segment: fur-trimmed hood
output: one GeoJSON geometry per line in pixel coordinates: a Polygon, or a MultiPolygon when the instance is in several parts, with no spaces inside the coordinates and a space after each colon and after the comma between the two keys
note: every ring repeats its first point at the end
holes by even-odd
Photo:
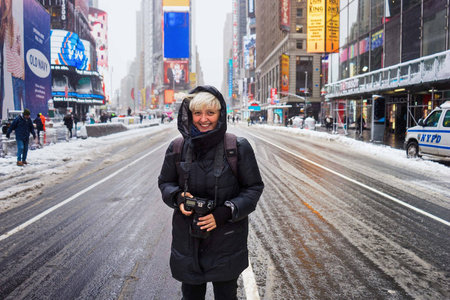
{"type": "Polygon", "coordinates": [[[190,98],[185,98],[180,107],[178,117],[178,129],[187,143],[191,144],[194,149],[205,149],[216,145],[225,138],[224,136],[227,129],[226,114],[226,104],[222,95],[214,86],[199,86],[190,91],[189,94],[192,94],[202,92],[207,92],[213,94],[219,101],[221,106],[219,119],[216,128],[204,134],[195,137],[191,137],[192,118],[192,114],[189,107],[190,98]]]}

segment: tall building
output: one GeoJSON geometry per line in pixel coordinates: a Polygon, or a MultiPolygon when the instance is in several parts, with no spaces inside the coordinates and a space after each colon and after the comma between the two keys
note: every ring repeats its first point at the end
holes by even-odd
{"type": "Polygon", "coordinates": [[[226,16],[223,33],[223,77],[221,89],[221,92],[229,106],[232,106],[231,100],[232,98],[232,90],[233,86],[232,81],[232,63],[230,66],[230,60],[232,60],[232,14],[228,13],[226,16]]]}
{"type": "Polygon", "coordinates": [[[324,74],[328,74],[326,101],[323,106],[324,114],[334,115],[335,128],[352,129],[358,118],[364,118],[371,135],[372,140],[388,142],[390,140],[400,143],[404,138],[405,129],[416,124],[419,118],[426,116],[435,106],[450,98],[450,74],[447,62],[450,61],[448,20],[450,15],[447,1],[440,0],[388,1],[380,0],[352,0],[340,2],[340,45],[339,52],[328,56],[324,64],[324,74]]]}
{"type": "Polygon", "coordinates": [[[51,20],[51,58],[52,80],[52,99],[56,114],[64,114],[68,111],[72,111],[75,115],[81,116],[97,106],[105,104],[105,99],[102,82],[104,80],[98,72],[97,65],[97,56],[96,41],[91,32],[91,28],[88,17],[89,13],[89,4],[87,0],[66,0],[60,1],[40,0],[41,4],[50,12],[51,20]]]}
{"type": "Polygon", "coordinates": [[[268,123],[283,124],[292,116],[309,114],[318,117],[320,110],[320,68],[321,56],[317,54],[306,53],[306,32],[307,1],[263,0],[255,1],[256,27],[257,36],[256,41],[256,97],[260,104],[262,112],[268,123]]]}

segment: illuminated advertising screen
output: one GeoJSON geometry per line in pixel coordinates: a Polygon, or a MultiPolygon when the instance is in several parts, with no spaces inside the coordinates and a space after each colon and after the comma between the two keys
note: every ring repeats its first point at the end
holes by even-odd
{"type": "Polygon", "coordinates": [[[289,32],[290,30],[290,11],[291,7],[290,0],[280,0],[280,28],[281,30],[289,32]]]}
{"type": "Polygon", "coordinates": [[[244,36],[243,40],[244,44],[244,65],[246,70],[253,69],[255,68],[255,59],[256,39],[256,34],[253,34],[248,36],[244,36]]]}
{"type": "Polygon", "coordinates": [[[289,91],[289,56],[284,54],[282,54],[281,57],[280,80],[281,91],[284,92],[288,93],[289,91]]]}
{"type": "Polygon", "coordinates": [[[307,5],[307,9],[308,13],[307,16],[307,53],[313,53],[324,52],[325,46],[325,0],[309,0],[307,5]]]}
{"type": "Polygon", "coordinates": [[[164,57],[167,58],[179,59],[180,58],[189,58],[189,12],[164,12],[164,57]]]}
{"type": "Polygon", "coordinates": [[[108,68],[108,42],[107,38],[108,28],[108,17],[107,13],[101,10],[94,8],[90,8],[89,13],[89,22],[91,26],[91,31],[94,38],[96,42],[97,58],[97,64],[99,67],[108,68]]]}
{"type": "Polygon", "coordinates": [[[170,88],[179,85],[183,85],[188,82],[189,64],[189,60],[171,60],[164,62],[164,83],[168,84],[170,88]]]}
{"type": "Polygon", "coordinates": [[[307,17],[307,53],[324,53],[339,52],[339,1],[335,0],[308,0],[307,7],[308,14],[307,17]]]}
{"type": "Polygon", "coordinates": [[[63,30],[51,30],[51,64],[57,65],[61,65],[72,66],[80,70],[91,70],[90,61],[90,42],[83,40],[82,41],[76,33],[71,32],[63,30]]]}
{"type": "Polygon", "coordinates": [[[190,5],[190,1],[188,0],[163,0],[163,6],[177,6],[181,7],[184,6],[188,6],[190,5]]]}
{"type": "Polygon", "coordinates": [[[326,53],[336,52],[340,51],[339,50],[339,24],[340,26],[339,19],[339,0],[327,0],[326,25],[326,53]]]}
{"type": "Polygon", "coordinates": [[[175,102],[174,97],[174,90],[165,90],[164,93],[164,103],[166,104],[170,104],[174,102],[175,102]]]}
{"type": "Polygon", "coordinates": [[[7,110],[18,110],[29,109],[33,118],[40,112],[46,115],[48,110],[47,102],[51,97],[50,39],[50,17],[47,11],[35,0],[5,0],[10,9],[2,10],[2,28],[5,34],[0,49],[0,58],[2,65],[2,73],[0,79],[0,119],[7,118],[7,110]]]}

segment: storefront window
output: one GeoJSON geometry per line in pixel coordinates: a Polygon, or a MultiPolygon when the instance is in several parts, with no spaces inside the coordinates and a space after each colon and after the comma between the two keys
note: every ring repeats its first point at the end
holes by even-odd
{"type": "Polygon", "coordinates": [[[348,41],[355,41],[358,37],[358,0],[355,0],[349,4],[348,12],[349,16],[348,15],[349,21],[348,19],[349,37],[348,41]]]}
{"type": "Polygon", "coordinates": [[[416,6],[403,13],[402,30],[402,52],[401,61],[403,62],[414,59],[418,58],[420,55],[420,37],[421,15],[421,5],[416,5],[416,6]]]}
{"type": "Polygon", "coordinates": [[[359,42],[359,46],[358,67],[358,74],[362,74],[367,72],[370,70],[369,65],[370,60],[369,59],[369,53],[370,41],[368,36],[362,38],[359,42]]]}
{"type": "Polygon", "coordinates": [[[310,56],[297,56],[296,59],[296,94],[303,95],[305,94],[306,74],[308,77],[307,84],[307,88],[306,92],[310,93],[311,95],[313,83],[312,81],[313,63],[313,58],[310,56]]]}
{"type": "Polygon", "coordinates": [[[392,18],[386,23],[385,28],[385,66],[389,66],[397,64],[400,62],[400,17],[398,14],[396,17],[392,18]]]}
{"type": "Polygon", "coordinates": [[[349,76],[348,54],[348,48],[344,48],[340,50],[340,80],[343,79],[348,78],[349,76]]]}
{"type": "Polygon", "coordinates": [[[378,69],[383,68],[383,62],[382,58],[383,54],[383,41],[384,35],[383,28],[372,33],[371,38],[371,52],[370,71],[373,71],[378,69]]]}
{"type": "Polygon", "coordinates": [[[355,44],[350,45],[348,49],[349,65],[349,77],[352,77],[357,75],[357,59],[358,47],[358,43],[353,43],[355,44]]]}
{"type": "Polygon", "coordinates": [[[422,47],[424,56],[440,52],[445,50],[445,45],[446,25],[447,21],[446,16],[446,0],[434,0],[425,2],[424,1],[423,8],[424,15],[423,18],[424,25],[423,30],[423,42],[422,47]]]}
{"type": "Polygon", "coordinates": [[[358,25],[359,23],[359,33],[360,35],[368,33],[370,29],[369,27],[370,23],[370,1],[364,0],[359,0],[359,17],[358,15],[359,20],[358,25]]]}
{"type": "Polygon", "coordinates": [[[384,13],[383,8],[384,10],[384,1],[386,0],[371,0],[371,24],[371,28],[373,29],[377,27],[383,23],[384,13]]]}

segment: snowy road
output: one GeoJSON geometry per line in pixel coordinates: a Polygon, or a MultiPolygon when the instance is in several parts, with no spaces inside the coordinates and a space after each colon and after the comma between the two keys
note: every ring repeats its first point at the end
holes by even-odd
{"type": "MultiPolygon", "coordinates": [[[[377,146],[352,144],[305,132],[261,127],[231,126],[230,131],[248,138],[254,147],[266,187],[257,209],[251,216],[249,241],[250,259],[261,299],[445,299],[450,297],[450,243],[449,226],[444,223],[450,221],[450,173],[449,168],[432,162],[404,160],[377,146]]],[[[63,164],[65,157],[39,166],[50,183],[37,185],[38,171],[30,166],[28,174],[21,173],[27,180],[17,181],[18,174],[3,170],[2,187],[29,182],[31,187],[23,194],[12,191],[7,192],[16,201],[15,205],[2,205],[4,212],[0,214],[0,298],[69,299],[73,298],[120,299],[180,299],[179,283],[172,279],[168,267],[171,227],[171,211],[162,203],[156,182],[167,142],[178,133],[171,125],[156,129],[140,129],[139,133],[114,135],[103,139],[94,139],[96,150],[84,145],[79,160],[71,159],[69,169],[63,164]],[[25,227],[13,230],[40,214],[39,218],[25,227]],[[54,206],[64,201],[64,205],[53,210],[54,206]],[[51,165],[52,172],[41,169],[51,165]],[[101,180],[105,181],[97,186],[91,186],[101,180]]],[[[239,298],[245,298],[245,286],[240,279],[239,298]]],[[[37,150],[34,161],[39,162],[37,150]]]]}

